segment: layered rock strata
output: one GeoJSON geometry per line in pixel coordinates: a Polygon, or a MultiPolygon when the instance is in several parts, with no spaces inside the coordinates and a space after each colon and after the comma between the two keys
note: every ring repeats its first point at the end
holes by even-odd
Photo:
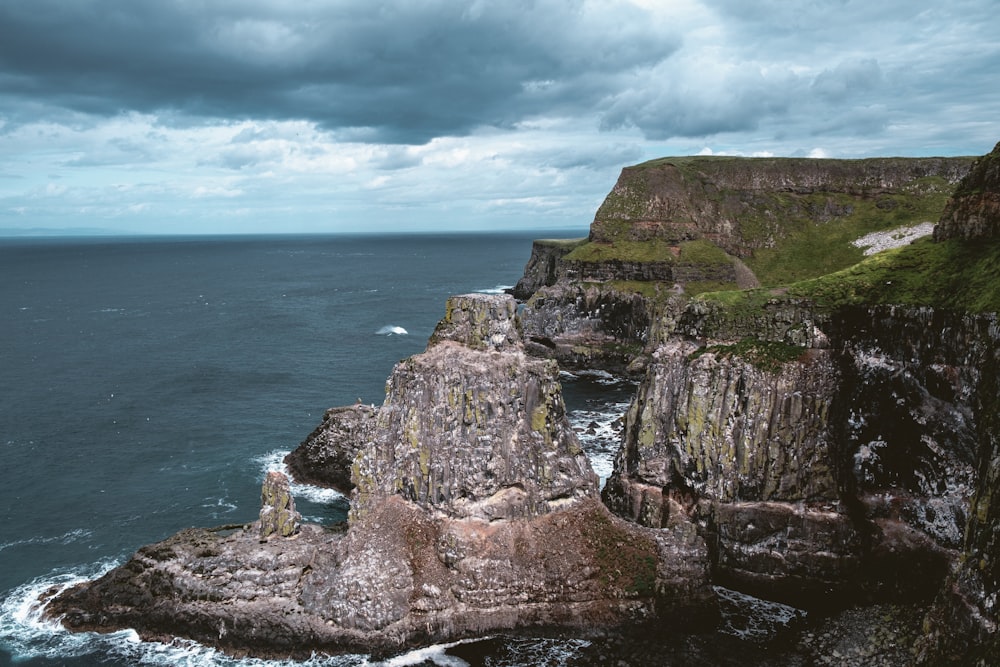
{"type": "Polygon", "coordinates": [[[614,517],[599,501],[595,476],[567,422],[554,363],[524,354],[513,298],[471,295],[452,298],[426,352],[399,363],[390,377],[384,404],[375,411],[358,408],[328,414],[325,425],[307,441],[312,460],[344,459],[344,452],[357,451],[351,463],[352,505],[347,529],[331,530],[305,523],[290,537],[273,536],[261,543],[259,524],[222,531],[191,530],[139,551],[129,562],[97,580],[62,593],[49,604],[49,613],[72,629],[105,631],[132,626],[145,638],[188,637],[233,651],[264,655],[303,655],[312,651],[383,650],[504,629],[544,626],[589,628],[674,619],[711,619],[715,608],[705,543],[690,524],[650,530],[614,517]],[[336,451],[324,459],[322,440],[336,451]]]}
{"type": "MultiPolygon", "coordinates": [[[[523,318],[532,353],[556,358],[565,367],[598,367],[616,372],[642,369],[656,345],[647,333],[668,300],[677,294],[758,286],[758,278],[749,267],[759,252],[772,250],[795,234],[807,238],[813,229],[861,226],[880,216],[906,224],[933,222],[940,214],[940,204],[969,169],[972,158],[895,158],[852,160],[692,157],[666,158],[626,168],[596,214],[586,243],[537,242],[514,295],[526,302],[523,318]]],[[[979,209],[986,210],[993,200],[988,197],[977,199],[979,209]]]]}

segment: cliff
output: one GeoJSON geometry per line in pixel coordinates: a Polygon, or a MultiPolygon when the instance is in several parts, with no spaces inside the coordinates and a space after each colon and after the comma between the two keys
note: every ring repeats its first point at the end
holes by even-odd
{"type": "Polygon", "coordinates": [[[596,479],[566,418],[554,362],[526,356],[512,297],[470,295],[452,298],[425,352],[400,362],[390,375],[385,402],[376,409],[361,406],[332,410],[292,460],[319,463],[320,477],[344,489],[344,466],[350,470],[351,512],[345,528],[300,524],[280,479],[267,478],[262,523],[212,530],[189,530],[138,551],[130,561],[99,579],[63,592],[48,604],[48,613],[73,630],[111,631],[131,626],[145,638],[186,637],[242,654],[308,656],[311,652],[390,651],[409,645],[525,627],[569,627],[583,631],[638,622],[658,624],[712,621],[716,612],[705,543],[690,526],[652,531],[614,517],[600,502],[596,479]]]}
{"type": "MultiPolygon", "coordinates": [[[[996,197],[1000,190],[996,151],[976,161],[945,204],[933,238],[877,253],[837,271],[780,287],[705,294],[655,311],[645,340],[650,361],[626,420],[624,439],[603,498],[618,513],[644,526],[694,524],[709,546],[715,579],[737,588],[811,607],[828,608],[884,600],[935,600],[915,660],[923,664],[991,664],[997,647],[997,516],[993,501],[998,480],[996,415],[1000,245],[996,197]]],[[[770,244],[788,253],[776,228],[748,238],[746,221],[725,225],[724,209],[671,161],[664,170],[659,162],[621,177],[611,203],[644,192],[647,205],[611,206],[596,219],[590,239],[685,237],[707,231],[731,252],[744,254],[752,267],[756,251],[770,244]],[[688,216],[684,224],[644,224],[641,219],[679,220],[679,211],[688,216]],[[713,226],[705,227],[691,211],[703,211],[713,226]]],[[[742,176],[731,161],[732,178],[746,186],[811,196],[857,165],[839,171],[822,162],[792,181],[781,181],[768,165],[745,164],[742,176]]],[[[878,176],[836,186],[847,196],[884,196],[901,182],[885,170],[897,161],[866,161],[866,172],[878,176]]],[[[943,162],[916,163],[911,173],[924,183],[943,162]]],[[[775,218],[794,227],[794,209],[775,218]]],[[[762,191],[758,202],[784,196],[762,191]]]]}
{"type": "Polygon", "coordinates": [[[546,354],[567,366],[599,366],[615,371],[642,368],[652,348],[646,335],[664,303],[677,294],[691,296],[710,291],[778,285],[821,276],[853,266],[864,258],[863,249],[853,242],[866,234],[936,221],[949,195],[969,169],[973,158],[885,158],[861,160],[828,160],[771,158],[688,157],[665,158],[626,168],[596,214],[587,241],[562,246],[536,245],[515,293],[525,304],[524,325],[528,338],[543,346],[531,349],[535,354],[546,354]]]}

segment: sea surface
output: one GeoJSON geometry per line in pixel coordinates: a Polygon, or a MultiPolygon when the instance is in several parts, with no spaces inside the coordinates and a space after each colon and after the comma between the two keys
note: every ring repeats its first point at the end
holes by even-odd
{"type": "MultiPolygon", "coordinates": [[[[0,526],[0,665],[254,665],[279,663],[232,659],[194,643],[143,643],[130,631],[110,635],[72,634],[40,620],[36,596],[46,589],[96,576],[125,561],[135,550],[184,528],[253,521],[257,517],[261,479],[314,429],[326,408],[355,402],[382,403],[385,381],[395,362],[423,350],[450,294],[502,291],[517,282],[529,257],[532,237],[585,236],[585,232],[516,234],[0,239],[0,444],[4,469],[3,516],[0,526]]],[[[571,419],[601,478],[610,474],[622,417],[635,384],[603,374],[562,374],[562,381],[571,419]]],[[[590,641],[571,637],[493,637],[423,649],[378,664],[497,665],[564,665],[593,647],[590,641]]],[[[292,490],[307,521],[333,522],[346,516],[346,500],[332,491],[296,485],[292,490]]],[[[375,665],[366,655],[314,659],[308,665],[375,665]]]]}

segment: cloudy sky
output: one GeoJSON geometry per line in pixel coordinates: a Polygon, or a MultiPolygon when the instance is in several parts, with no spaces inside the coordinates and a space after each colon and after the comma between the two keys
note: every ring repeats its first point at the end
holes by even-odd
{"type": "Polygon", "coordinates": [[[984,154],[1000,139],[1000,13],[992,0],[295,0],[1,0],[0,5],[0,230],[98,228],[129,232],[304,232],[490,229],[584,229],[623,166],[666,155],[721,153],[749,155],[857,157],[984,154]]]}

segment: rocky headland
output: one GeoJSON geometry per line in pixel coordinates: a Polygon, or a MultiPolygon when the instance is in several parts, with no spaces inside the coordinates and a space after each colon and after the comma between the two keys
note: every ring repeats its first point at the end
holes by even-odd
{"type": "Polygon", "coordinates": [[[709,584],[707,545],[690,526],[653,531],[615,517],[601,504],[597,480],[565,416],[555,362],[525,355],[514,300],[508,296],[471,295],[452,298],[425,352],[400,362],[389,379],[385,402],[377,408],[355,406],[329,411],[320,427],[291,459],[319,462],[309,478],[342,488],[353,487],[348,525],[329,528],[301,523],[279,473],[265,479],[261,520],[252,525],[187,531],[140,550],[130,561],[98,580],[64,592],[49,604],[49,613],[71,629],[105,631],[131,627],[147,638],[186,637],[233,652],[257,655],[307,655],[314,651],[390,651],[420,643],[527,627],[572,627],[582,630],[638,623],[693,623],[716,615],[715,597],[709,584]]]}
{"type": "Polygon", "coordinates": [[[667,628],[711,629],[719,615],[714,583],[833,616],[824,628],[803,632],[785,664],[831,664],[850,653],[858,664],[997,665],[1000,573],[1000,429],[1000,323],[1000,145],[984,158],[840,160],[667,158],[626,169],[598,212],[587,239],[536,242],[513,297],[477,295],[453,296],[425,351],[396,365],[382,405],[334,408],[286,462],[295,479],[350,494],[349,521],[340,527],[302,524],[282,478],[265,479],[260,520],[251,525],[187,531],[145,548],[102,578],[63,592],[49,602],[48,613],[71,629],[107,631],[130,626],[147,638],[187,637],[237,653],[304,656],[313,651],[391,651],[417,644],[515,629],[570,628],[575,632],[617,630],[634,649],[667,628]],[[614,471],[603,491],[566,419],[558,378],[559,366],[628,373],[641,380],[626,416],[614,471]],[[865,634],[874,617],[883,615],[886,646],[875,646],[865,634]]]}

